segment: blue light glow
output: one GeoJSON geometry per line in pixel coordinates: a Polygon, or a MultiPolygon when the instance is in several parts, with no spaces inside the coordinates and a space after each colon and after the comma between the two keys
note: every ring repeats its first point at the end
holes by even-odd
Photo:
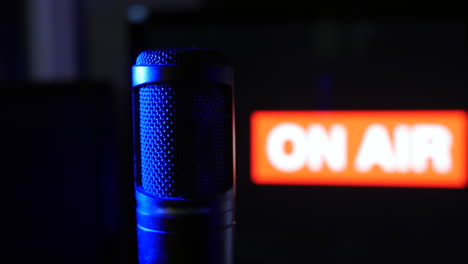
{"type": "Polygon", "coordinates": [[[133,5],[127,8],[127,17],[130,22],[136,24],[138,24],[142,23],[148,18],[150,13],[148,8],[146,6],[136,4],[138,5],[133,5]]]}
{"type": "Polygon", "coordinates": [[[168,234],[169,232],[157,230],[147,228],[140,226],[142,225],[137,225],[138,228],[146,232],[155,233],[157,233],[168,234]]]}
{"type": "Polygon", "coordinates": [[[175,123],[175,109],[168,106],[174,104],[175,94],[173,90],[170,86],[162,84],[141,87],[139,93],[140,127],[141,161],[141,166],[142,188],[149,194],[157,197],[166,198],[178,198],[174,190],[175,160],[175,143],[174,139],[175,123]]]}

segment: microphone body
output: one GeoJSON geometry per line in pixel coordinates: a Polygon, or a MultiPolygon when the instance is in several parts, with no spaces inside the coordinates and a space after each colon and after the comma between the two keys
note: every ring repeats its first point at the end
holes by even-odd
{"type": "Polygon", "coordinates": [[[138,253],[139,264],[205,263],[230,264],[233,260],[233,244],[235,185],[233,86],[233,71],[227,66],[221,54],[212,50],[193,48],[182,49],[172,48],[144,51],[139,55],[133,69],[133,126],[135,183],[138,253]]]}

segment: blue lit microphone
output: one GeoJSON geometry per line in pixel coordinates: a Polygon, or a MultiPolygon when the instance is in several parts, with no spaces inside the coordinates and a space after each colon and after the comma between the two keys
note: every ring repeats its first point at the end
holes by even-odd
{"type": "Polygon", "coordinates": [[[233,262],[233,244],[235,185],[233,86],[233,73],[221,53],[215,50],[196,48],[170,48],[144,51],[140,53],[133,68],[133,120],[134,158],[138,253],[139,264],[166,264],[178,263],[229,264],[233,262]]]}

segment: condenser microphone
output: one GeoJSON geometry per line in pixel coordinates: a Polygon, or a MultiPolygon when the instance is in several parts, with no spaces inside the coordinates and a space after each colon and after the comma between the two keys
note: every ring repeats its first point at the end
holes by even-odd
{"type": "Polygon", "coordinates": [[[132,92],[133,100],[134,156],[138,258],[140,264],[166,264],[179,263],[230,264],[233,260],[233,241],[235,189],[233,79],[233,73],[220,52],[215,50],[196,48],[169,48],[140,52],[133,67],[133,85],[132,92]]]}

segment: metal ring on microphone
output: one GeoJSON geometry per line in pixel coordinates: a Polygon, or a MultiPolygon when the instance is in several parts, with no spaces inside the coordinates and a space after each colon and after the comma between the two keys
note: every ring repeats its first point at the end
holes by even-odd
{"type": "MultiPolygon", "coordinates": [[[[191,72],[195,72],[193,68],[189,70],[183,66],[179,65],[154,65],[150,66],[132,66],[133,80],[133,87],[145,84],[166,81],[185,80],[191,72]]],[[[205,80],[230,85],[228,86],[233,86],[233,72],[230,67],[223,65],[210,65],[197,70],[197,76],[205,80]]]]}
{"type": "Polygon", "coordinates": [[[180,229],[193,226],[196,228],[201,228],[196,224],[203,223],[209,223],[211,228],[215,229],[226,228],[234,224],[233,189],[214,197],[208,201],[192,200],[166,199],[154,198],[143,193],[136,189],[135,195],[137,202],[137,222],[141,228],[148,230],[156,230],[164,232],[174,232],[180,229]]]}

